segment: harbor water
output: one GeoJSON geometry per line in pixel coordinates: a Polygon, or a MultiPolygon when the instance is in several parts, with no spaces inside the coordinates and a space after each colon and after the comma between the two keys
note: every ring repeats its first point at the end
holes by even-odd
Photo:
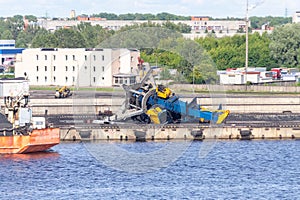
{"type": "Polygon", "coordinates": [[[0,199],[300,199],[300,140],[282,140],[230,141],[222,140],[209,143],[204,141],[182,142],[183,141],[172,141],[148,142],[110,142],[106,141],[98,142],[64,142],[51,148],[50,152],[19,155],[0,155],[0,199]],[[135,161],[129,156],[138,158],[141,162],[135,161]],[[205,145],[209,147],[205,151],[201,150],[205,145]],[[171,146],[167,152],[163,150],[171,146]]]}

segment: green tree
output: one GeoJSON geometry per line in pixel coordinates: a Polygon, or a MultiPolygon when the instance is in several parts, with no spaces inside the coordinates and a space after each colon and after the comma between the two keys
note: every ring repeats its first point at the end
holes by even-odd
{"type": "Polygon", "coordinates": [[[19,33],[17,38],[16,41],[16,47],[21,48],[27,48],[28,46],[28,42],[26,38],[27,38],[27,33],[23,31],[19,33]]]}
{"type": "Polygon", "coordinates": [[[7,40],[11,40],[15,38],[14,37],[11,31],[9,30],[5,30],[1,35],[1,39],[7,40]]]}
{"type": "MultiPolygon", "coordinates": [[[[245,35],[234,35],[236,36],[228,37],[217,38],[209,37],[197,39],[195,40],[206,49],[216,65],[219,70],[224,70],[228,68],[237,68],[245,66],[245,35]]],[[[274,60],[270,55],[270,51],[269,47],[270,41],[269,35],[266,33],[261,36],[257,33],[253,34],[249,34],[249,54],[248,52],[249,60],[249,66],[258,67],[268,67],[266,68],[276,67],[276,64],[274,60]]]]}
{"type": "Polygon", "coordinates": [[[271,41],[270,45],[271,55],[276,61],[278,64],[283,65],[289,67],[294,67],[299,66],[300,56],[300,24],[288,24],[283,26],[282,26],[275,29],[271,36],[271,41]]]}
{"type": "Polygon", "coordinates": [[[113,31],[109,31],[105,29],[104,29],[100,26],[99,25],[93,26],[89,23],[80,23],[76,28],[82,35],[83,36],[85,41],[86,41],[86,47],[93,48],[91,47],[95,47],[98,45],[104,40],[113,34],[113,31]]]}
{"type": "Polygon", "coordinates": [[[112,13],[108,13],[104,12],[105,13],[101,13],[92,15],[92,17],[97,17],[106,18],[108,20],[117,20],[118,19],[118,15],[112,13]]]}
{"type": "Polygon", "coordinates": [[[251,23],[251,28],[258,29],[260,29],[262,25],[267,24],[272,27],[280,26],[286,24],[293,22],[291,17],[275,17],[271,16],[261,17],[253,16],[249,18],[251,23]]]}
{"type": "Polygon", "coordinates": [[[30,23],[30,21],[35,22],[37,22],[37,17],[32,15],[25,15],[25,17],[30,23]]]}
{"type": "Polygon", "coordinates": [[[33,39],[39,31],[44,30],[46,32],[48,32],[44,29],[41,29],[41,28],[30,25],[25,29],[27,30],[21,30],[18,34],[17,38],[16,39],[16,47],[26,48],[31,47],[31,44],[33,39]]]}
{"type": "Polygon", "coordinates": [[[51,33],[47,31],[44,29],[43,29],[39,31],[33,39],[32,42],[31,47],[34,48],[55,48],[59,46],[59,42],[57,38],[51,33]]]}
{"type": "Polygon", "coordinates": [[[19,15],[15,15],[15,16],[7,18],[6,23],[5,21],[6,25],[6,28],[7,26],[6,30],[9,30],[13,36],[14,37],[10,39],[16,39],[18,35],[18,33],[22,30],[23,30],[24,27],[23,16],[19,15]]]}
{"type": "Polygon", "coordinates": [[[67,29],[60,29],[55,31],[54,34],[54,35],[58,42],[58,46],[56,47],[63,48],[85,48],[87,45],[87,43],[83,35],[78,31],[71,28],[67,29]]]}

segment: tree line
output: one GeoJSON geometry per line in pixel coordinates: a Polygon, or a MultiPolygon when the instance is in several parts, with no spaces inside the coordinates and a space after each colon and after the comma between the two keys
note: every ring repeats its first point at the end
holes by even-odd
{"type": "MultiPolygon", "coordinates": [[[[113,13],[109,13],[103,12],[102,13],[96,14],[91,15],[90,17],[98,17],[105,18],[108,20],[189,20],[192,18],[189,16],[181,16],[172,14],[165,12],[160,13],[156,14],[147,13],[145,14],[137,13],[133,13],[121,14],[117,15],[113,13]]],[[[84,14],[83,16],[89,16],[85,14],[84,14]]]]}
{"type": "MultiPolygon", "coordinates": [[[[225,70],[229,68],[239,68],[245,66],[246,52],[246,39],[245,34],[237,34],[231,37],[228,36],[220,38],[216,38],[213,33],[207,36],[209,37],[195,39],[195,42],[200,45],[207,54],[203,53],[197,55],[205,61],[198,66],[198,73],[194,70],[195,65],[187,62],[185,58],[171,52],[159,50],[160,49],[142,51],[142,57],[148,62],[169,68],[179,70],[181,73],[186,75],[185,77],[189,82],[202,83],[207,80],[217,79],[212,73],[212,67],[216,70],[225,70]],[[206,57],[211,59],[208,63],[206,57]]],[[[268,71],[272,68],[282,67],[283,68],[300,68],[300,24],[286,24],[286,25],[278,27],[270,34],[266,33],[266,32],[261,35],[258,33],[249,34],[248,59],[248,63],[249,67],[266,67],[268,71]]],[[[194,52],[194,49],[190,47],[190,52],[194,52]]],[[[165,77],[169,77],[168,73],[165,77]]]]}

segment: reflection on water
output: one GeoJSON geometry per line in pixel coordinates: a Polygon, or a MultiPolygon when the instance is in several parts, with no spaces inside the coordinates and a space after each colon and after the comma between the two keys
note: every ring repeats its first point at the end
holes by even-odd
{"type": "Polygon", "coordinates": [[[46,151],[44,152],[40,152],[24,154],[6,154],[0,155],[0,162],[3,161],[7,160],[14,161],[30,160],[34,160],[51,159],[55,159],[59,157],[59,153],[57,152],[50,151],[46,151]]]}

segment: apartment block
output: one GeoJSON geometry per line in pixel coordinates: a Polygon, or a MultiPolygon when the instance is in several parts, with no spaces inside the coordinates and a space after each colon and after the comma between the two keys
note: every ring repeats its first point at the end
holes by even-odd
{"type": "Polygon", "coordinates": [[[24,77],[25,72],[30,82],[30,85],[39,85],[43,86],[48,85],[60,85],[86,87],[109,87],[113,85],[127,84],[135,83],[138,72],[137,64],[138,64],[139,51],[135,49],[100,49],[72,48],[68,49],[58,48],[39,48],[35,49],[25,49],[22,54],[18,55],[15,65],[15,77],[24,77]],[[115,84],[115,79],[118,79],[117,84],[115,84]]]}

